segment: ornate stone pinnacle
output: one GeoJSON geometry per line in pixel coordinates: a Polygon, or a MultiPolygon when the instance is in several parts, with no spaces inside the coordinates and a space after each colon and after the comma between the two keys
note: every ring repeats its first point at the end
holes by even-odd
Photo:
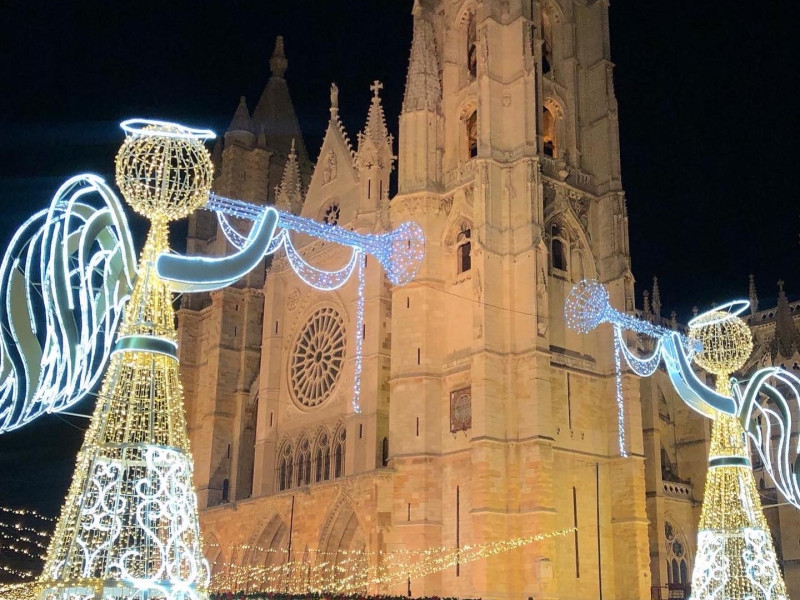
{"type": "Polygon", "coordinates": [[[277,36],[274,51],[269,63],[272,76],[283,79],[288,66],[288,61],[286,58],[284,50],[284,40],[283,36],[277,36]]]}

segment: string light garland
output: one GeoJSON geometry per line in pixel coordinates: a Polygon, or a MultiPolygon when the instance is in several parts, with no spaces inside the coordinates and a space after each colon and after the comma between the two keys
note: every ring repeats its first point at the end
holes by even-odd
{"type": "Polygon", "coordinates": [[[541,541],[574,533],[575,527],[560,531],[481,544],[413,550],[407,549],[374,553],[355,550],[331,552],[309,551],[310,560],[286,560],[285,551],[277,550],[281,563],[268,565],[247,565],[219,562],[212,564],[213,575],[209,589],[216,591],[235,591],[290,594],[362,594],[367,590],[374,594],[384,593],[392,587],[409,579],[415,580],[460,564],[462,565],[541,541]]]}
{"type": "MultiPolygon", "coordinates": [[[[216,562],[211,565],[214,573],[208,589],[216,591],[244,591],[249,593],[312,594],[340,595],[361,594],[367,589],[376,594],[388,591],[391,587],[409,579],[414,580],[450,568],[456,564],[462,565],[541,541],[565,536],[576,532],[575,527],[549,533],[460,547],[436,547],[419,550],[403,549],[389,551],[369,552],[361,550],[342,550],[331,552],[312,549],[307,551],[308,559],[289,561],[287,549],[261,548],[247,544],[232,546],[229,550],[243,549],[274,553],[280,563],[268,565],[250,565],[216,562]]],[[[29,600],[35,592],[33,581],[20,584],[0,585],[0,600],[29,600]]],[[[19,576],[32,577],[33,573],[17,571],[0,566],[0,570],[12,571],[19,576]]],[[[206,550],[219,548],[219,544],[208,544],[206,550]]]]}
{"type": "MultiPolygon", "coordinates": [[[[389,279],[394,285],[404,285],[414,279],[424,256],[425,240],[421,227],[416,222],[405,222],[390,232],[379,234],[362,234],[283,211],[278,211],[278,226],[285,230],[303,234],[325,241],[353,248],[375,256],[384,268],[389,279]]],[[[263,214],[263,207],[212,193],[205,208],[220,215],[255,221],[263,214]]],[[[232,234],[232,226],[222,226],[223,231],[234,246],[242,249],[242,236],[237,232],[232,234]]]]}
{"type": "MultiPolygon", "coordinates": [[[[625,358],[627,363],[632,370],[641,376],[653,374],[661,359],[659,342],[653,355],[645,360],[635,357],[627,348],[623,332],[627,330],[660,338],[674,333],[673,331],[636,318],[611,308],[609,295],[604,286],[595,280],[583,280],[572,287],[565,302],[564,314],[567,327],[579,333],[588,333],[605,322],[613,324],[614,360],[616,380],[615,385],[615,397],[617,409],[618,445],[620,456],[627,457],[624,403],[622,380],[621,356],[625,358]]],[[[681,335],[685,347],[695,351],[701,347],[697,342],[681,335]]]]}

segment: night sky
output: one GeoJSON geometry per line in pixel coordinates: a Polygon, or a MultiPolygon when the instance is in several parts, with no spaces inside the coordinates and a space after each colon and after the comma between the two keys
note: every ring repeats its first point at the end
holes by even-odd
{"type": "MultiPolygon", "coordinates": [[[[113,157],[123,138],[118,122],[129,117],[158,118],[225,131],[242,94],[252,110],[269,76],[268,62],[276,35],[285,35],[289,67],[287,78],[311,158],[315,161],[327,121],[330,81],[339,84],[341,116],[352,140],[364,124],[373,79],[381,79],[389,128],[396,133],[411,39],[411,0],[320,0],[55,2],[6,0],[0,10],[3,93],[0,97],[0,238],[4,247],[17,225],[33,212],[46,206],[58,185],[71,175],[91,170],[112,179],[113,157]]],[[[612,49],[620,117],[623,181],[628,201],[632,261],[640,305],[642,288],[659,276],[664,315],[675,309],[685,322],[693,305],[702,307],[746,294],[748,273],[755,273],[762,307],[774,305],[777,279],[783,278],[791,300],[800,297],[797,131],[798,48],[796,29],[800,16],[797,1],[684,0],[668,2],[616,0],[610,9],[612,49]]],[[[22,431],[0,436],[0,505],[34,507],[55,516],[65,494],[85,421],[71,417],[48,417],[22,431]]],[[[76,412],[90,411],[88,402],[76,412]]]]}

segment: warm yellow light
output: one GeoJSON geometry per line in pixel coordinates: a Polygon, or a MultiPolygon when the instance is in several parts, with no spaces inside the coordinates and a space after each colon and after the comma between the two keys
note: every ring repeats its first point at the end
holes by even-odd
{"type": "Polygon", "coordinates": [[[210,155],[200,139],[194,136],[181,136],[185,128],[171,124],[161,123],[157,125],[146,125],[142,132],[157,132],[165,135],[129,135],[116,156],[116,176],[117,184],[126,200],[135,211],[154,221],[170,221],[186,217],[207,202],[213,179],[214,168],[210,155]]]}

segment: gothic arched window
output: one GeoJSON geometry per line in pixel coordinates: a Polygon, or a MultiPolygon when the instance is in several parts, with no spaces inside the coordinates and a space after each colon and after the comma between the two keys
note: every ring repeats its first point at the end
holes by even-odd
{"type": "Polygon", "coordinates": [[[477,110],[475,108],[464,121],[467,153],[466,159],[475,158],[478,154],[478,133],[477,110]]]}
{"type": "Polygon", "coordinates": [[[344,475],[345,465],[346,439],[346,431],[343,425],[337,433],[334,443],[334,478],[338,478],[344,475]]]}
{"type": "Polygon", "coordinates": [[[688,574],[689,570],[688,558],[686,552],[686,548],[682,536],[671,522],[665,520],[665,535],[667,551],[667,579],[669,584],[678,585],[687,585],[690,583],[688,574]]]}
{"type": "Polygon", "coordinates": [[[330,442],[327,434],[323,434],[320,438],[315,449],[314,458],[314,481],[318,482],[330,480],[330,442]]]}
{"type": "Polygon", "coordinates": [[[298,448],[296,469],[297,475],[297,486],[309,485],[311,478],[311,449],[308,439],[303,439],[298,448]]]}
{"type": "Polygon", "coordinates": [[[554,224],[551,228],[551,250],[550,255],[552,268],[562,271],[568,271],[567,251],[568,244],[564,230],[559,226],[554,224]]]}
{"type": "Polygon", "coordinates": [[[475,14],[471,13],[467,25],[466,47],[467,65],[468,72],[472,78],[475,78],[477,73],[477,40],[476,21],[475,14]]]}
{"type": "Polygon", "coordinates": [[[543,107],[542,120],[542,129],[543,151],[545,155],[554,158],[556,157],[558,148],[556,130],[556,119],[554,114],[547,106],[543,107]]]}
{"type": "Polygon", "coordinates": [[[280,455],[279,465],[278,482],[279,491],[290,489],[292,486],[293,462],[292,449],[291,443],[287,442],[284,445],[280,455]]]}
{"type": "Polygon", "coordinates": [[[471,230],[468,228],[464,228],[459,233],[456,239],[457,271],[458,274],[471,270],[471,230]]]}
{"type": "Polygon", "coordinates": [[[547,74],[551,72],[553,61],[553,54],[552,50],[553,46],[552,32],[552,28],[550,16],[543,11],[542,18],[542,74],[547,74]]]}

